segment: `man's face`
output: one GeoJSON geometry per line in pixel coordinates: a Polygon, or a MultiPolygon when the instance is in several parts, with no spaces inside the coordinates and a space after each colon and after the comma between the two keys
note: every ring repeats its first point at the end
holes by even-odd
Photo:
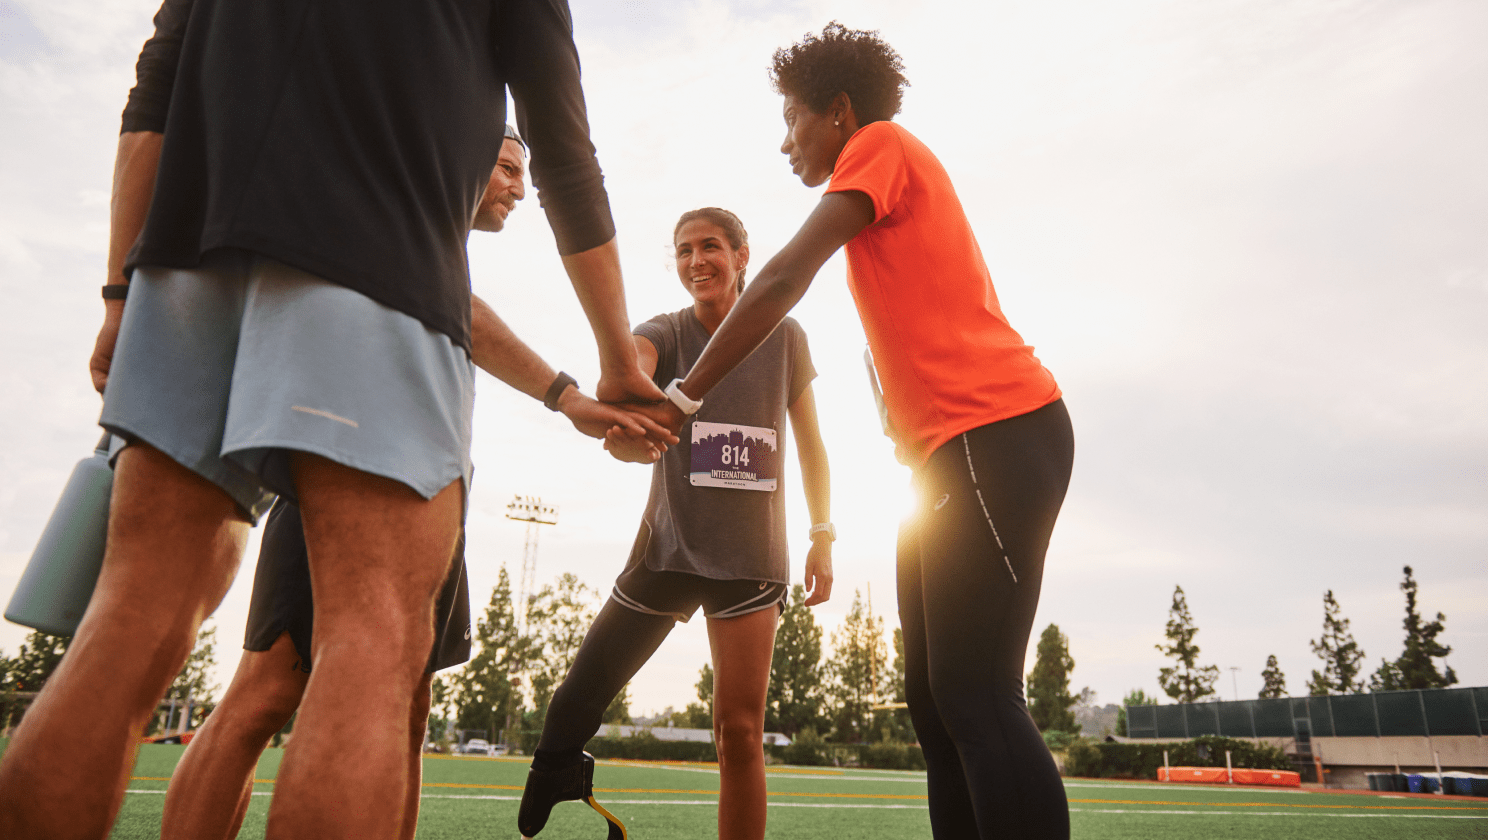
{"type": "Polygon", "coordinates": [[[517,141],[509,138],[504,140],[500,154],[472,223],[472,229],[494,232],[502,230],[506,220],[516,202],[524,198],[525,194],[524,180],[525,168],[523,149],[517,141]]]}

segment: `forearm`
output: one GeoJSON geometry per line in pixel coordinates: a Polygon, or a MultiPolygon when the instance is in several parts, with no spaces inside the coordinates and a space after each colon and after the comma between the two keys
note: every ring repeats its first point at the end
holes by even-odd
{"type": "Polygon", "coordinates": [[[799,459],[801,464],[803,488],[809,513],[813,524],[830,522],[830,475],[826,451],[818,437],[815,451],[809,451],[798,444],[799,459]]]}
{"type": "Polygon", "coordinates": [[[126,283],[123,269],[126,258],[144,226],[150,206],[159,159],[163,133],[139,131],[120,134],[117,148],[110,208],[110,227],[106,283],[126,283]]]}
{"type": "Polygon", "coordinates": [[[514,333],[490,307],[477,296],[471,295],[472,315],[472,359],[477,366],[504,383],[538,400],[542,400],[556,377],[556,371],[514,333]]]}
{"type": "Polygon", "coordinates": [[[598,346],[602,373],[633,369],[636,363],[635,347],[632,341],[616,241],[612,239],[602,245],[561,259],[593,331],[598,346]]]}

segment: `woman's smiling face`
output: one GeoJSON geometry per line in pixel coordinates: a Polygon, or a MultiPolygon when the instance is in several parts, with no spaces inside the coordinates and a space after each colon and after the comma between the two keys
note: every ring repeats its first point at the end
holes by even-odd
{"type": "Polygon", "coordinates": [[[711,221],[699,218],[687,222],[678,230],[674,241],[676,269],[680,280],[696,303],[709,304],[721,303],[730,308],[738,296],[738,278],[747,264],[749,253],[747,244],[737,249],[733,248],[724,229],[711,221]]]}

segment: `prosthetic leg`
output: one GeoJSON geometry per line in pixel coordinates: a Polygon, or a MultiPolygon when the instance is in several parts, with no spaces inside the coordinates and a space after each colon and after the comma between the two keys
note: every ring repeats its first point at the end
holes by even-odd
{"type": "Polygon", "coordinates": [[[622,822],[597,802],[594,796],[592,784],[595,760],[588,752],[582,752],[580,762],[559,770],[544,770],[530,769],[519,810],[518,826],[524,840],[530,840],[540,832],[546,823],[553,807],[561,801],[582,801],[605,818],[608,824],[607,840],[627,840],[628,834],[622,822]]]}

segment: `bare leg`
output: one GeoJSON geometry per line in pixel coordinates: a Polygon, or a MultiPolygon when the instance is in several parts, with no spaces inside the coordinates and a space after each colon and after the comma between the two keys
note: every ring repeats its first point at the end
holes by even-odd
{"type": "Polygon", "coordinates": [[[280,730],[298,707],[308,676],[303,670],[300,658],[287,632],[280,635],[268,651],[245,651],[224,698],[198,731],[173,774],[166,797],[162,825],[162,840],[232,840],[239,831],[251,793],[257,761],[274,733],[280,730]]]}
{"type": "Polygon", "coordinates": [[[707,619],[715,675],[714,728],[721,777],[718,822],[720,840],[758,840],[764,836],[766,820],[766,789],[763,748],[764,713],[778,612],[774,607],[729,619],[707,619]]]}
{"type": "Polygon", "coordinates": [[[422,754],[431,702],[432,673],[426,673],[414,691],[409,726],[408,779],[402,830],[399,835],[400,840],[413,840],[416,830],[421,798],[422,754]]]}
{"type": "Polygon", "coordinates": [[[407,788],[410,700],[423,675],[433,640],[433,601],[451,563],[462,506],[462,483],[456,480],[428,502],[398,482],[354,470],[316,456],[297,453],[292,464],[304,522],[316,611],[312,669],[293,739],[286,752],[271,808],[267,833],[268,838],[394,838],[402,827],[407,788]]]}
{"type": "Polygon", "coordinates": [[[188,656],[201,623],[219,604],[237,570],[248,528],[233,502],[219,488],[147,445],[136,444],[122,452],[117,462],[105,559],[94,597],[66,656],[21,723],[0,765],[0,837],[90,838],[105,837],[116,815],[134,758],[137,741],[162,696],[188,656]]]}

